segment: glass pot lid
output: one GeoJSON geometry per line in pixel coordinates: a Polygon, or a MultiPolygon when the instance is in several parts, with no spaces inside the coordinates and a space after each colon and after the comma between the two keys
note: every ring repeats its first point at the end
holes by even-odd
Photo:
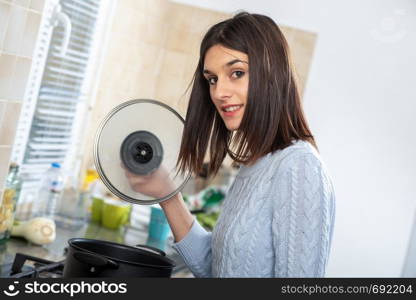
{"type": "Polygon", "coordinates": [[[138,99],[125,102],[112,109],[99,126],[94,140],[94,162],[98,173],[102,181],[111,192],[123,200],[138,204],[153,204],[169,199],[183,188],[190,176],[189,172],[182,174],[178,172],[176,165],[179,153],[184,126],[184,120],[173,108],[156,100],[144,99],[138,99]]]}

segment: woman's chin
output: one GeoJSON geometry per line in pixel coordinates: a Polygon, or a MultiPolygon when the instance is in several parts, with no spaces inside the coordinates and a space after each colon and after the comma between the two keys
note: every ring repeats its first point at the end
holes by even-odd
{"type": "Polygon", "coordinates": [[[228,122],[230,123],[225,123],[226,127],[229,131],[234,131],[238,130],[240,124],[238,122],[238,124],[235,122],[228,122]]]}

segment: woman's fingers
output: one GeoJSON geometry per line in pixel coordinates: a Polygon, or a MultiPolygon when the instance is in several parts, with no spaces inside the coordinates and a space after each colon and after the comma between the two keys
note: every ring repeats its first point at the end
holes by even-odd
{"type": "Polygon", "coordinates": [[[125,174],[128,179],[130,183],[134,184],[138,183],[142,184],[147,182],[149,181],[148,177],[144,176],[139,176],[135,174],[130,173],[129,171],[125,171],[125,174]]]}

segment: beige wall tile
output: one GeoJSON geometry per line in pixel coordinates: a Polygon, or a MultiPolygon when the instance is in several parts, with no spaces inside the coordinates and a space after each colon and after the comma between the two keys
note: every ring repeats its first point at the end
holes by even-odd
{"type": "Polygon", "coordinates": [[[130,40],[131,43],[139,43],[144,41],[143,34],[143,26],[145,26],[146,22],[148,22],[146,14],[139,10],[132,10],[130,14],[131,21],[130,24],[130,28],[127,29],[122,32],[121,33],[126,35],[130,40]]]}
{"type": "Polygon", "coordinates": [[[185,92],[186,88],[182,80],[182,78],[162,72],[158,78],[159,79],[156,86],[156,99],[163,102],[168,104],[177,106],[178,102],[185,92]]]}
{"type": "Polygon", "coordinates": [[[211,22],[209,25],[211,26],[227,19],[231,17],[232,15],[233,14],[228,14],[216,11],[213,11],[211,15],[210,14],[211,22]]]}
{"type": "Polygon", "coordinates": [[[120,101],[121,102],[137,98],[148,98],[154,96],[155,84],[156,76],[151,76],[147,73],[140,73],[140,70],[136,69],[137,70],[129,71],[129,75],[125,78],[123,87],[118,93],[120,101]]]}
{"type": "Polygon", "coordinates": [[[169,25],[165,22],[165,18],[161,18],[150,15],[145,15],[145,25],[140,28],[141,30],[140,35],[143,41],[150,44],[154,44],[163,47],[165,44],[167,35],[168,27],[169,25]]]}
{"type": "Polygon", "coordinates": [[[189,54],[187,54],[186,61],[183,78],[186,80],[190,81],[192,78],[196,70],[198,63],[199,59],[199,55],[189,54]]]}
{"type": "Polygon", "coordinates": [[[186,52],[190,51],[190,46],[192,37],[189,31],[181,30],[179,30],[174,27],[169,27],[168,29],[166,42],[165,47],[168,50],[184,52],[186,52]]]}
{"type": "Polygon", "coordinates": [[[132,67],[142,73],[148,73],[152,77],[158,75],[162,70],[163,63],[164,61],[165,51],[162,47],[151,44],[145,43],[139,43],[135,54],[131,56],[134,57],[130,62],[132,67]]]}
{"type": "Polygon", "coordinates": [[[13,0],[12,3],[23,7],[28,8],[31,0],[13,0]]]}
{"type": "Polygon", "coordinates": [[[9,19],[9,16],[11,8],[10,4],[6,3],[0,2],[0,49],[4,48],[3,47],[3,43],[5,36],[7,28],[7,24],[9,19]]]}
{"type": "Polygon", "coordinates": [[[178,51],[193,55],[199,57],[200,44],[203,37],[203,33],[198,33],[188,32],[177,30],[173,28],[169,28],[168,33],[167,39],[165,47],[168,50],[178,51]]]}
{"type": "Polygon", "coordinates": [[[160,71],[162,65],[164,54],[164,49],[150,44],[145,43],[141,43],[135,50],[135,57],[131,61],[130,70],[135,77],[139,73],[146,73],[149,77],[153,77],[158,75],[160,71]]]}
{"type": "Polygon", "coordinates": [[[5,147],[1,146],[0,147],[0,189],[3,189],[5,181],[6,178],[8,173],[10,160],[11,148],[10,146],[5,147]]]}
{"type": "Polygon", "coordinates": [[[183,77],[184,73],[186,67],[188,62],[187,61],[188,56],[185,53],[176,51],[172,51],[166,50],[163,58],[163,62],[161,68],[161,73],[169,75],[174,76],[181,79],[183,77]]]}
{"type": "Polygon", "coordinates": [[[136,92],[140,92],[138,96],[154,96],[154,81],[160,70],[164,53],[164,49],[155,45],[142,42],[128,45],[128,40],[121,39],[116,41],[115,44],[119,44],[120,47],[112,48],[106,60],[101,81],[102,83],[106,82],[104,90],[109,88],[122,91],[131,96],[136,92]]]}
{"type": "Polygon", "coordinates": [[[30,11],[28,18],[29,9],[37,10],[41,11],[46,0],[16,0],[12,1],[0,1],[0,99],[6,99],[0,102],[0,146],[0,178],[0,189],[2,188],[8,171],[10,157],[18,120],[21,108],[21,103],[6,100],[13,100],[22,101],[30,69],[31,59],[16,56],[16,55],[31,56],[33,52],[33,48],[36,38],[41,16],[33,11],[30,11]]]}
{"type": "Polygon", "coordinates": [[[293,41],[294,47],[294,51],[296,51],[296,53],[306,55],[310,58],[313,53],[316,40],[317,36],[315,33],[307,32],[308,31],[295,30],[294,33],[293,41]]]}
{"type": "Polygon", "coordinates": [[[127,64],[129,59],[128,55],[134,52],[135,44],[125,36],[116,36],[111,39],[111,45],[106,57],[105,66],[106,70],[110,64],[115,64],[122,67],[127,64]]]}
{"type": "Polygon", "coordinates": [[[45,1],[46,0],[31,0],[29,8],[39,12],[42,12],[44,7],[45,1]]]}
{"type": "Polygon", "coordinates": [[[0,133],[1,135],[2,122],[4,115],[6,109],[7,101],[4,101],[0,100],[0,133]]]}
{"type": "Polygon", "coordinates": [[[313,58],[313,54],[317,36],[313,33],[299,30],[294,30],[294,33],[291,46],[291,51],[296,73],[298,78],[299,88],[300,86],[301,94],[303,95],[311,63],[313,58]]]}
{"type": "MultiPolygon", "coordinates": [[[[138,10],[127,9],[129,7],[120,6],[117,10],[113,23],[111,31],[111,36],[112,40],[121,37],[129,40],[129,43],[137,43],[144,42],[156,45],[162,48],[165,45],[168,28],[168,24],[165,22],[165,18],[147,14],[138,10]]],[[[121,47],[126,45],[120,45],[121,47]]]]}
{"type": "Polygon", "coordinates": [[[197,33],[201,33],[201,32],[205,34],[211,26],[225,19],[225,15],[214,11],[202,9],[197,9],[192,15],[191,20],[191,24],[190,31],[193,32],[197,33]]]}
{"type": "MultiPolygon", "coordinates": [[[[148,0],[125,0],[123,1],[117,1],[119,2],[123,2],[123,5],[127,8],[133,10],[144,12],[146,11],[147,1],[148,0]]],[[[118,4],[119,5],[122,3],[118,4]]]]}
{"type": "Polygon", "coordinates": [[[15,102],[8,102],[5,109],[3,118],[1,122],[0,131],[0,145],[12,146],[14,141],[15,136],[18,122],[20,114],[22,104],[15,102]]]}
{"type": "MultiPolygon", "coordinates": [[[[118,64],[116,60],[108,60],[104,68],[104,71],[101,77],[100,85],[102,85],[103,86],[99,89],[98,93],[102,93],[108,90],[116,89],[125,72],[123,72],[123,68],[118,64]]],[[[96,101],[104,101],[97,97],[99,99],[96,101]]]]}
{"type": "Polygon", "coordinates": [[[12,55],[5,54],[3,53],[0,57],[0,98],[7,99],[11,99],[13,91],[12,90],[12,80],[16,66],[16,62],[17,60],[16,56],[12,55]]]}
{"type": "Polygon", "coordinates": [[[167,12],[169,7],[168,6],[168,0],[146,0],[144,1],[145,5],[145,8],[146,14],[151,15],[158,17],[163,17],[167,12]]]}
{"type": "Polygon", "coordinates": [[[7,30],[4,41],[3,46],[3,50],[8,53],[14,54],[18,54],[22,43],[25,26],[28,11],[22,7],[16,5],[12,5],[11,8],[7,30]]]}
{"type": "Polygon", "coordinates": [[[177,4],[179,3],[169,2],[169,13],[165,15],[166,23],[168,23],[170,28],[181,31],[186,32],[190,32],[191,23],[191,19],[194,12],[199,9],[193,6],[177,4]]]}
{"type": "Polygon", "coordinates": [[[284,26],[279,25],[279,29],[280,28],[288,43],[290,46],[292,43],[292,42],[294,34],[294,29],[290,27],[284,26]]]}
{"type": "Polygon", "coordinates": [[[24,94],[28,78],[31,65],[31,59],[21,57],[17,57],[15,70],[13,75],[11,92],[10,99],[21,101],[23,101],[24,94]]]}
{"type": "Polygon", "coordinates": [[[20,55],[28,57],[32,57],[40,25],[41,19],[41,15],[37,13],[31,12],[29,12],[27,18],[24,34],[24,38],[22,42],[20,53],[20,55]]]}
{"type": "Polygon", "coordinates": [[[149,74],[144,72],[139,72],[135,78],[133,83],[131,84],[134,86],[134,90],[132,90],[132,96],[135,98],[144,98],[153,99],[157,96],[155,96],[156,92],[156,88],[158,81],[158,76],[149,76],[149,74]]]}
{"type": "Polygon", "coordinates": [[[197,33],[193,32],[190,32],[189,35],[189,48],[188,53],[192,54],[195,56],[199,58],[200,45],[202,41],[204,34],[201,32],[197,33]]]}
{"type": "Polygon", "coordinates": [[[120,37],[124,37],[129,38],[132,40],[136,39],[141,21],[139,16],[139,12],[131,8],[134,6],[128,6],[129,1],[118,1],[116,7],[115,16],[112,23],[111,34],[112,39],[120,37]]]}
{"type": "Polygon", "coordinates": [[[176,106],[178,110],[179,113],[184,117],[186,116],[186,112],[188,107],[189,99],[192,88],[192,86],[189,86],[191,80],[190,78],[186,78],[182,80],[181,84],[181,88],[178,100],[176,102],[176,106]]]}

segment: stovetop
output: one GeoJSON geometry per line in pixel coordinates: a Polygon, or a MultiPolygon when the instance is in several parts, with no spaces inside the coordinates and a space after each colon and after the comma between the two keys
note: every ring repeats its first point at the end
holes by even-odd
{"type": "Polygon", "coordinates": [[[111,241],[128,245],[146,244],[164,250],[169,257],[175,262],[176,266],[172,271],[172,277],[187,277],[190,273],[183,260],[177,252],[172,249],[170,241],[161,246],[157,244],[150,244],[147,238],[147,228],[124,228],[124,230],[115,231],[104,228],[94,223],[87,223],[85,226],[76,230],[72,229],[57,227],[56,240],[52,243],[47,245],[39,246],[30,243],[23,239],[14,237],[7,241],[7,243],[0,244],[0,278],[58,278],[63,277],[63,269],[67,252],[69,238],[77,237],[91,238],[111,241]]]}
{"type": "MultiPolygon", "coordinates": [[[[21,253],[16,253],[13,263],[4,264],[0,266],[0,278],[63,278],[63,271],[65,263],[65,259],[58,261],[53,261],[21,253]]],[[[174,277],[187,268],[182,260],[176,260],[176,265],[172,272],[172,277],[174,277]]],[[[65,248],[65,256],[67,251],[67,248],[65,248]]]]}
{"type": "Polygon", "coordinates": [[[56,262],[20,253],[16,253],[13,263],[6,264],[2,266],[1,270],[0,277],[17,278],[60,278],[62,277],[65,260],[63,260],[56,262]]]}

